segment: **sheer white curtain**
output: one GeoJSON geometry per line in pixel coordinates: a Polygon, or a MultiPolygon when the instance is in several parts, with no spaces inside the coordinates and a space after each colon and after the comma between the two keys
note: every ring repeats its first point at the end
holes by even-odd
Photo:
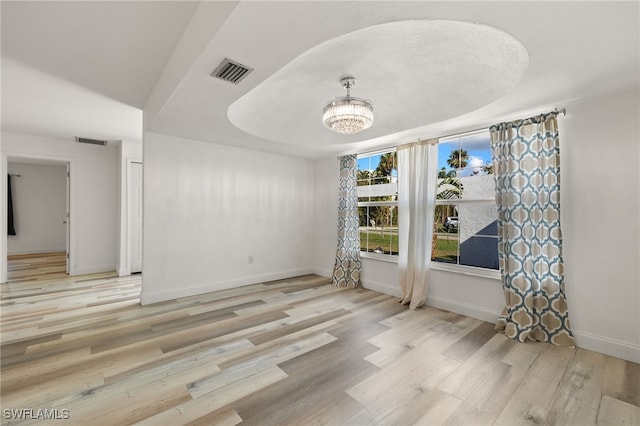
{"type": "Polygon", "coordinates": [[[403,294],[401,304],[408,304],[412,310],[421,306],[426,302],[428,286],[428,274],[431,261],[431,256],[434,221],[438,156],[438,140],[434,139],[402,146],[398,148],[398,178],[399,242],[399,269],[401,290],[403,294]]]}

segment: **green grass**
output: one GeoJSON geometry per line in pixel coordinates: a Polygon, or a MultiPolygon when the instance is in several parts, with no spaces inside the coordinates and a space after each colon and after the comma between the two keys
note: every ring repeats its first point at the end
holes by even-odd
{"type": "Polygon", "coordinates": [[[373,252],[376,248],[380,247],[384,253],[388,253],[397,254],[398,250],[398,234],[387,234],[381,235],[377,231],[369,232],[368,237],[369,244],[367,248],[367,232],[360,231],[361,250],[373,252]]]}
{"type": "MultiPolygon", "coordinates": [[[[397,254],[398,250],[398,234],[386,234],[382,235],[375,231],[368,233],[369,242],[367,248],[367,232],[360,231],[361,250],[373,252],[378,246],[385,253],[397,254]]],[[[436,239],[435,256],[439,260],[456,263],[458,254],[458,242],[457,238],[445,239],[443,236],[436,239]]]]}
{"type": "Polygon", "coordinates": [[[436,240],[436,244],[434,258],[443,261],[448,262],[457,263],[458,252],[458,248],[459,244],[457,239],[445,239],[440,237],[436,240]]]}

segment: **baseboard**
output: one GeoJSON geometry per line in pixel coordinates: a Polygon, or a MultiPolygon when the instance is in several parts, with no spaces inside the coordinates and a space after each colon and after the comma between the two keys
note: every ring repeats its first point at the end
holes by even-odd
{"type": "Polygon", "coordinates": [[[326,278],[331,278],[332,276],[333,271],[330,269],[326,268],[322,268],[315,266],[312,269],[312,273],[326,278]]]}
{"type": "Polygon", "coordinates": [[[573,331],[575,342],[577,347],[594,351],[636,363],[640,363],[640,346],[610,338],[576,330],[573,331]]]}
{"type": "Polygon", "coordinates": [[[391,284],[368,279],[366,280],[361,280],[361,283],[364,288],[382,293],[400,298],[402,294],[397,284],[391,284]]]}
{"type": "Polygon", "coordinates": [[[42,254],[43,253],[62,253],[66,252],[66,247],[61,247],[63,248],[50,248],[38,249],[20,250],[8,252],[7,253],[8,256],[15,255],[42,254]]]}
{"type": "Polygon", "coordinates": [[[99,273],[112,272],[116,272],[116,265],[95,265],[97,266],[80,267],[76,267],[72,274],[73,276],[80,275],[94,274],[99,273]]]}
{"type": "Polygon", "coordinates": [[[496,322],[500,312],[495,312],[484,307],[460,302],[456,300],[444,298],[436,296],[428,296],[426,303],[430,306],[473,318],[492,323],[496,322]]]}
{"type": "Polygon", "coordinates": [[[143,281],[141,299],[141,305],[146,305],[184,297],[192,296],[222,290],[277,280],[315,273],[313,267],[307,267],[303,268],[297,268],[284,271],[254,275],[231,280],[222,281],[183,288],[154,292],[145,292],[144,277],[143,281]]]}

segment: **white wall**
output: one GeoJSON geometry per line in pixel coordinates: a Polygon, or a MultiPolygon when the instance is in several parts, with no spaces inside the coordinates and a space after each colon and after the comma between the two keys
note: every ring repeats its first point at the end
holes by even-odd
{"type": "Polygon", "coordinates": [[[115,146],[102,147],[76,143],[76,142],[45,137],[2,132],[2,146],[3,162],[9,157],[49,158],[71,162],[71,225],[71,270],[75,275],[99,272],[114,271],[116,267],[117,247],[116,243],[118,234],[117,223],[119,211],[118,200],[118,151],[115,146]]]}
{"type": "Polygon", "coordinates": [[[313,230],[313,161],[294,158],[145,132],[143,146],[144,178],[144,264],[142,304],[303,274],[312,272],[313,230]],[[248,256],[253,256],[253,264],[248,263],[248,256]]]}
{"type": "Polygon", "coordinates": [[[315,160],[314,165],[314,198],[313,249],[314,273],[327,277],[331,276],[334,264],[337,245],[337,228],[338,222],[337,217],[338,209],[337,205],[338,191],[339,161],[336,157],[323,160],[315,160]]]}
{"type": "Polygon", "coordinates": [[[66,218],[66,164],[53,165],[12,163],[9,158],[8,173],[12,175],[12,194],[14,225],[16,232],[16,236],[8,236],[7,245],[8,254],[59,252],[66,252],[66,226],[64,222],[66,218]]]}
{"type": "MultiPolygon", "coordinates": [[[[640,233],[638,224],[640,215],[639,168],[639,91],[637,86],[623,91],[568,105],[566,117],[560,118],[562,201],[562,223],[564,239],[565,279],[572,327],[579,346],[640,363],[640,233]]],[[[493,322],[504,305],[500,280],[432,269],[427,304],[493,322]]],[[[314,272],[327,276],[331,273],[336,243],[336,221],[328,218],[337,214],[338,161],[332,158],[314,162],[315,173],[314,272]]],[[[397,264],[374,259],[363,258],[362,282],[365,287],[399,296],[397,264]]]]}
{"type": "Polygon", "coordinates": [[[640,89],[636,86],[619,92],[567,106],[568,114],[561,122],[561,146],[562,224],[564,243],[565,274],[570,317],[578,345],[607,353],[611,347],[617,348],[614,355],[637,362],[640,362],[640,178],[639,170],[640,156],[639,102],[640,89]]]}

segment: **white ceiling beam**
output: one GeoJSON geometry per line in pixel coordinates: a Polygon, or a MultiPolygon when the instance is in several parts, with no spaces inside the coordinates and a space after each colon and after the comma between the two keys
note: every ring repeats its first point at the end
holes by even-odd
{"type": "Polygon", "coordinates": [[[214,2],[202,1],[198,6],[177,45],[148,98],[143,111],[144,129],[148,128],[175,91],[189,70],[201,55],[207,46],[223,26],[235,9],[239,2],[235,1],[214,2]]]}

